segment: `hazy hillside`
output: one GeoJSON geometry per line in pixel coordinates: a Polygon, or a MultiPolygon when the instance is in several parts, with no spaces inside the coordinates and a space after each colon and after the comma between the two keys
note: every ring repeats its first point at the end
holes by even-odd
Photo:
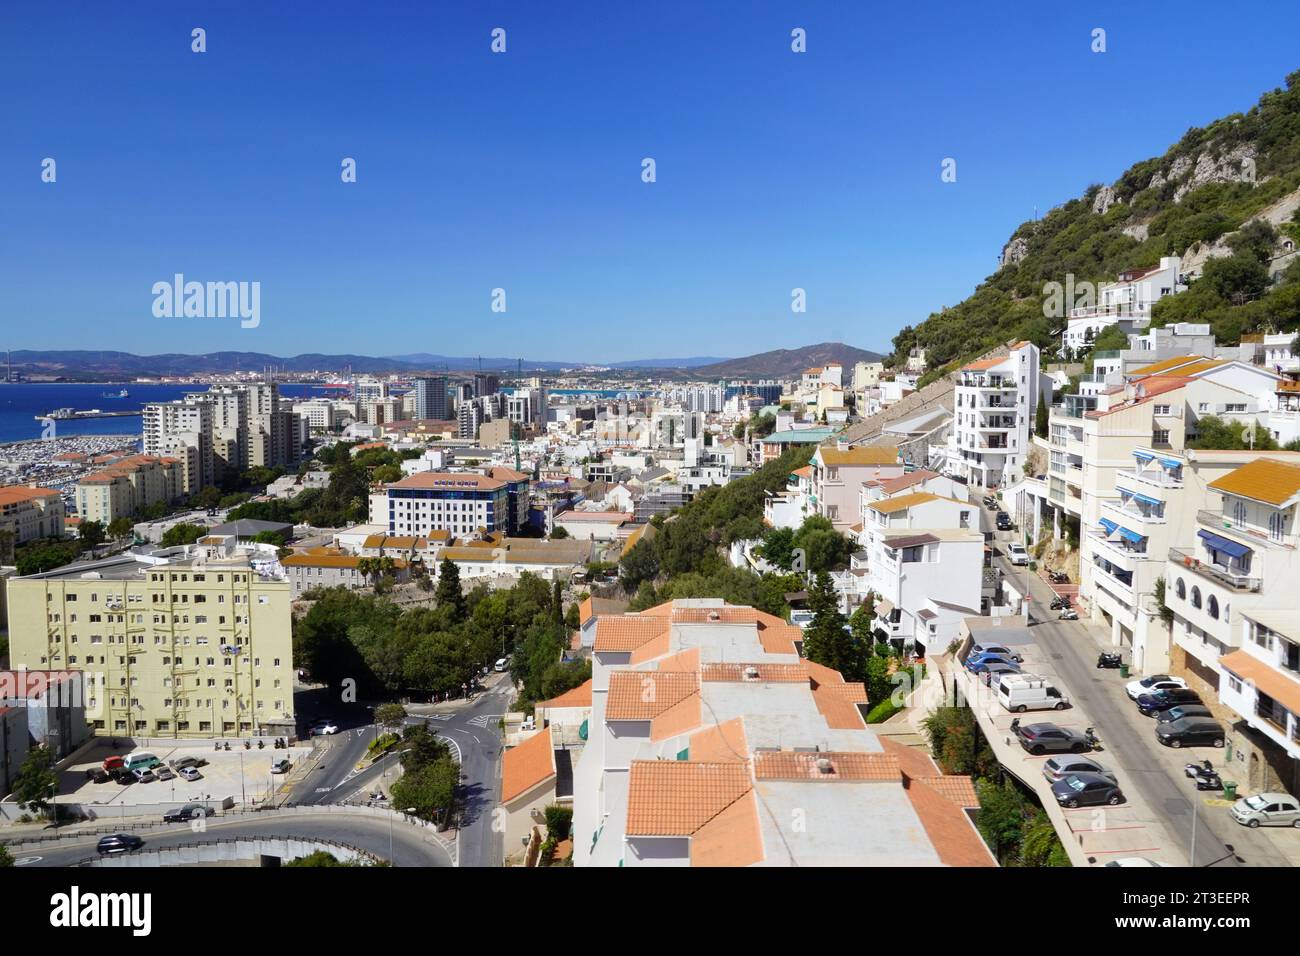
{"type": "Polygon", "coordinates": [[[1063,320],[1043,316],[1043,288],[1049,282],[1112,280],[1122,270],[1157,265],[1162,256],[1180,256],[1183,270],[1195,278],[1190,289],[1157,305],[1153,325],[1190,320],[1209,321],[1221,342],[1239,342],[1241,334],[1265,330],[1288,331],[1300,328],[1300,267],[1281,258],[1300,243],[1300,225],[1294,215],[1300,200],[1300,73],[1288,75],[1286,88],[1265,93],[1249,112],[1225,117],[1204,128],[1193,128],[1161,156],[1139,161],[1110,186],[1094,185],[1083,196],[1051,210],[1043,219],[1022,223],[1004,247],[1001,267],[964,301],[898,333],[893,342],[896,359],[917,343],[926,348],[933,367],[968,357],[1011,339],[1028,338],[1042,347],[1058,342],[1063,320]]]}
{"type": "Polygon", "coordinates": [[[699,367],[692,372],[700,377],[756,377],[763,378],[786,377],[797,375],[807,368],[838,362],[849,372],[858,361],[872,362],[881,360],[882,356],[877,353],[838,343],[823,343],[795,349],[771,351],[699,367]]]}

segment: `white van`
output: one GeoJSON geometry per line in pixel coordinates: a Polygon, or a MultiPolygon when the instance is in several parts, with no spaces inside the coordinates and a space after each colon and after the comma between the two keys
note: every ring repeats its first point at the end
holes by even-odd
{"type": "Polygon", "coordinates": [[[125,769],[133,771],[137,769],[149,769],[158,765],[162,762],[152,753],[141,751],[129,755],[124,758],[123,763],[125,769]]]}
{"type": "Polygon", "coordinates": [[[999,683],[997,694],[999,703],[1009,711],[1021,713],[1031,709],[1036,710],[1050,709],[1062,710],[1069,706],[1069,700],[1045,678],[1029,674],[1005,675],[999,683]]]}

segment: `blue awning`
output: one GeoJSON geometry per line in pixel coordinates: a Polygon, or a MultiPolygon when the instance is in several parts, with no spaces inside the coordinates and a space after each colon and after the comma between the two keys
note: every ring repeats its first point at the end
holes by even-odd
{"type": "Polygon", "coordinates": [[[1166,467],[1172,470],[1177,470],[1183,468],[1183,463],[1179,461],[1167,458],[1161,458],[1160,461],[1166,467]]]}
{"type": "Polygon", "coordinates": [[[1146,537],[1123,527],[1119,527],[1119,532],[1121,536],[1133,543],[1140,543],[1146,537]]]}
{"type": "Polygon", "coordinates": [[[1137,500],[1146,504],[1159,507],[1162,503],[1158,500],[1138,493],[1133,493],[1132,497],[1137,500]]]}
{"type": "Polygon", "coordinates": [[[1251,549],[1243,545],[1231,540],[1204,530],[1198,530],[1198,536],[1206,541],[1207,545],[1216,550],[1235,558],[1239,558],[1249,553],[1251,549]]]}
{"type": "Polygon", "coordinates": [[[1141,461],[1148,462],[1155,458],[1154,454],[1147,452],[1134,450],[1133,453],[1134,457],[1141,461]]]}
{"type": "Polygon", "coordinates": [[[1099,521],[1100,525],[1104,528],[1108,535],[1113,534],[1118,526],[1115,522],[1109,520],[1102,517],[1099,521]]]}

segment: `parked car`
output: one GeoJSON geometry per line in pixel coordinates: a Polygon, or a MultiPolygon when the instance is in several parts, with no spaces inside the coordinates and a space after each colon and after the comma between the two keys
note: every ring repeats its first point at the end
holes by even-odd
{"type": "Polygon", "coordinates": [[[208,761],[203,758],[192,756],[184,756],[170,761],[170,766],[178,772],[186,768],[198,768],[207,765],[208,761]]]}
{"type": "Polygon", "coordinates": [[[136,777],[132,772],[124,768],[118,768],[110,773],[115,782],[120,785],[127,785],[136,783],[136,777]]]}
{"type": "Polygon", "coordinates": [[[1221,749],[1225,744],[1225,734],[1221,725],[1213,719],[1202,717],[1185,717],[1177,720],[1155,724],[1155,732],[1159,742],[1176,749],[1185,746],[1211,746],[1221,749]]]}
{"type": "Polygon", "coordinates": [[[1263,792],[1237,800],[1229,812],[1238,823],[1254,829],[1262,825],[1271,826],[1292,826],[1300,829],[1300,803],[1294,795],[1277,792],[1263,792]]]}
{"type": "Polygon", "coordinates": [[[1016,663],[1023,663],[1023,657],[1017,652],[1007,646],[991,642],[979,642],[973,644],[969,656],[984,654],[994,654],[1009,658],[1016,663]]]}
{"type": "Polygon", "coordinates": [[[122,768],[124,763],[124,758],[119,755],[112,755],[104,759],[102,763],[102,768],[106,771],[111,773],[114,770],[122,768]]]}
{"type": "Polygon", "coordinates": [[[986,686],[994,687],[993,679],[995,675],[999,677],[999,683],[1001,675],[1022,673],[1020,667],[1014,664],[998,662],[984,664],[980,675],[981,679],[986,686]]]}
{"type": "Polygon", "coordinates": [[[203,804],[188,804],[182,807],[171,810],[165,812],[163,818],[164,822],[184,822],[196,818],[204,818],[211,815],[212,811],[203,804]]]}
{"type": "Polygon", "coordinates": [[[1182,678],[1161,674],[1131,681],[1125,685],[1125,690],[1129,697],[1135,701],[1142,695],[1156,692],[1162,690],[1178,688],[1186,688],[1186,682],[1182,678]]]}
{"type": "Polygon", "coordinates": [[[1035,723],[1016,727],[1016,732],[1021,746],[1028,752],[1035,755],[1070,752],[1076,754],[1085,752],[1091,749],[1083,733],[1051,723],[1035,723]]]}
{"type": "Polygon", "coordinates": [[[291,770],[292,765],[289,759],[281,759],[273,763],[270,772],[273,774],[286,774],[291,770]]]}
{"type": "Polygon", "coordinates": [[[973,674],[980,674],[992,664],[1007,664],[1016,667],[1016,661],[1009,657],[995,654],[971,655],[965,661],[965,668],[973,674]]]}
{"type": "Polygon", "coordinates": [[[1115,775],[1093,759],[1086,757],[1073,755],[1050,758],[1044,765],[1044,776],[1050,782],[1054,782],[1071,773],[1088,773],[1101,775],[1116,781],[1115,775]]]}
{"type": "Polygon", "coordinates": [[[337,724],[329,720],[319,720],[309,728],[309,736],[337,734],[339,729],[337,724]]]}
{"type": "Polygon", "coordinates": [[[153,770],[154,773],[158,781],[166,781],[175,779],[175,775],[171,769],[165,766],[159,766],[153,770]]]}
{"type": "Polygon", "coordinates": [[[1070,705],[1069,699],[1047,679],[1035,674],[1024,674],[1020,675],[1004,675],[997,688],[997,701],[1008,711],[1022,713],[1028,710],[1042,710],[1046,709],[1063,710],[1070,705]]]}
{"type": "Polygon", "coordinates": [[[1029,555],[1027,550],[1023,544],[1013,542],[1006,545],[1007,557],[1011,564],[1019,566],[1029,564],[1029,555]]]}
{"type": "Polygon", "coordinates": [[[101,855],[127,853],[138,849],[143,846],[144,841],[140,837],[128,834],[119,833],[105,836],[98,841],[97,852],[101,855]]]}
{"type": "Polygon", "coordinates": [[[86,778],[97,784],[110,782],[113,779],[111,774],[100,767],[92,768],[86,770],[86,778]]]}
{"type": "Polygon", "coordinates": [[[1186,688],[1172,688],[1151,694],[1144,694],[1138,697],[1137,702],[1139,711],[1147,716],[1152,716],[1161,711],[1183,704],[1202,704],[1201,698],[1196,692],[1186,688]]]}
{"type": "Polygon", "coordinates": [[[199,770],[193,767],[184,767],[177,771],[181,778],[188,781],[194,781],[204,778],[199,770]]]}
{"type": "Polygon", "coordinates": [[[154,782],[158,779],[151,769],[145,768],[138,768],[131,771],[138,783],[143,783],[154,782]]]}
{"type": "Polygon", "coordinates": [[[1186,717],[1213,717],[1212,713],[1208,707],[1200,704],[1185,704],[1169,708],[1156,714],[1156,720],[1160,723],[1166,723],[1186,717]]]}
{"type": "Polygon", "coordinates": [[[1007,531],[1012,529],[1013,525],[1010,516],[1005,512],[998,512],[996,519],[996,526],[998,530],[1007,531]]]}
{"type": "Polygon", "coordinates": [[[987,685],[996,693],[1000,691],[1001,684],[1004,679],[1018,676],[1023,673],[1017,668],[1004,670],[1000,667],[996,668],[991,667],[984,675],[987,685]]]}
{"type": "Polygon", "coordinates": [[[509,663],[508,658],[504,657],[497,660],[494,665],[494,670],[497,672],[504,672],[507,668],[509,663]]]}
{"type": "Polygon", "coordinates": [[[1061,806],[1071,808],[1104,804],[1114,806],[1124,802],[1125,798],[1123,792],[1113,778],[1107,775],[1092,773],[1076,773],[1066,775],[1052,785],[1053,795],[1061,806]]]}

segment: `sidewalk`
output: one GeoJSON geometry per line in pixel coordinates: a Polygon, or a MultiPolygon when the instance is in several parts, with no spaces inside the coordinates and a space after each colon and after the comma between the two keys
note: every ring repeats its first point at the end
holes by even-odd
{"type": "Polygon", "coordinates": [[[504,681],[508,680],[507,674],[494,672],[483,678],[481,682],[483,689],[475,693],[469,698],[459,697],[449,701],[432,703],[428,702],[415,702],[405,705],[409,714],[424,715],[436,713],[455,713],[465,709],[495,689],[504,681]]]}

